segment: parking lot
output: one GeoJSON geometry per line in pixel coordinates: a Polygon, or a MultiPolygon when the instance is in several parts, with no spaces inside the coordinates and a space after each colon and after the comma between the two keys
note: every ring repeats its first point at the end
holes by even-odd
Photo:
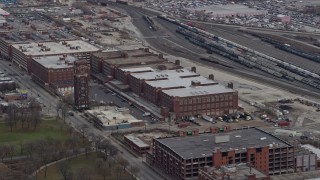
{"type": "Polygon", "coordinates": [[[124,107],[128,108],[129,109],[131,114],[136,118],[141,120],[145,120],[146,123],[151,123],[152,117],[143,115],[146,112],[131,104],[132,103],[117,94],[117,93],[110,90],[105,87],[101,84],[96,83],[92,83],[90,86],[90,93],[89,98],[93,100],[98,103],[103,104],[108,104],[110,103],[115,105],[121,108],[124,107]]]}
{"type": "Polygon", "coordinates": [[[260,27],[272,29],[279,29],[297,31],[306,31],[310,32],[319,31],[320,25],[320,17],[311,13],[306,13],[311,10],[308,6],[320,4],[319,1],[311,1],[313,0],[302,1],[242,1],[238,3],[226,1],[225,0],[221,1],[216,0],[210,1],[178,1],[180,2],[172,1],[154,1],[149,1],[144,5],[150,8],[158,10],[171,15],[187,19],[228,24],[233,24],[254,27],[260,27]],[[211,6],[219,6],[222,8],[230,6],[246,6],[248,10],[240,9],[238,14],[233,14],[238,11],[237,9],[222,12],[216,16],[217,10],[212,15],[211,11],[200,11],[203,9],[209,8],[211,6]],[[290,17],[291,21],[292,22],[286,23],[279,21],[278,15],[285,15],[290,17]],[[260,11],[268,12],[266,13],[257,13],[260,11]]]}

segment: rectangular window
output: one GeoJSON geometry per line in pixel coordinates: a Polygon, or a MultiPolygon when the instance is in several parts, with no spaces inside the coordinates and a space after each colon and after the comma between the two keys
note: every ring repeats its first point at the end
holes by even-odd
{"type": "Polygon", "coordinates": [[[222,157],[224,157],[228,156],[228,152],[222,152],[222,157]]]}

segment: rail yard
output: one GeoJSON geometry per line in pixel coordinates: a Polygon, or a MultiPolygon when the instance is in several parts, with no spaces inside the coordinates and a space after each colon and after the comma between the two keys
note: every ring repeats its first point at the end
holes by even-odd
{"type": "MultiPolygon", "coordinates": [[[[281,87],[288,87],[292,90],[319,97],[319,70],[317,62],[282,50],[278,48],[271,46],[254,36],[238,31],[238,28],[232,27],[225,27],[217,25],[210,25],[197,23],[206,27],[205,31],[199,28],[191,26],[177,19],[169,21],[164,19],[159,13],[138,7],[130,6],[125,6],[117,4],[111,4],[111,6],[120,7],[125,10],[130,16],[134,17],[133,22],[141,31],[146,36],[145,41],[158,50],[171,54],[175,54],[184,57],[190,58],[195,61],[199,61],[199,57],[208,60],[202,63],[207,63],[211,52],[219,55],[218,57],[224,61],[228,61],[228,67],[231,63],[232,71],[235,73],[247,74],[249,77],[253,73],[266,75],[266,80],[275,85],[281,87]],[[192,38],[186,39],[184,35],[176,35],[180,31],[189,32],[189,36],[197,37],[201,37],[208,40],[211,44],[206,47],[195,44],[200,42],[192,38]],[[148,16],[158,28],[157,32],[149,28],[149,24],[143,21],[143,16],[148,16]],[[216,45],[215,49],[212,45],[216,45]],[[239,58],[234,57],[240,55],[239,58]],[[164,34],[170,37],[163,36],[164,34]],[[171,45],[174,49],[170,48],[171,45]]],[[[223,63],[215,58],[212,62],[219,66],[223,63]]],[[[223,68],[230,69],[224,66],[223,68]]]]}

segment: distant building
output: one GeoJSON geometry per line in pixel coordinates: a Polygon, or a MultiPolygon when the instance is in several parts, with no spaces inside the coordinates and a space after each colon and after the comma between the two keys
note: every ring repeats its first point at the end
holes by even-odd
{"type": "Polygon", "coordinates": [[[86,60],[79,60],[74,62],[74,96],[75,106],[80,110],[89,108],[89,87],[90,71],[90,67],[87,62],[86,60]]]}
{"type": "Polygon", "coordinates": [[[193,178],[199,176],[200,169],[202,169],[206,166],[211,166],[216,168],[227,165],[244,163],[249,164],[261,172],[268,175],[276,175],[280,174],[291,173],[295,171],[294,152],[294,147],[288,143],[268,133],[256,128],[247,128],[232,130],[227,126],[223,128],[211,128],[211,133],[205,133],[199,134],[199,130],[187,131],[180,131],[180,137],[160,138],[154,140],[152,148],[152,152],[147,154],[147,162],[152,165],[164,171],[174,179],[180,180],[184,179],[193,178]]]}
{"type": "Polygon", "coordinates": [[[75,61],[79,59],[73,56],[63,55],[57,55],[55,56],[48,56],[34,57],[32,61],[32,65],[31,76],[33,80],[34,80],[44,87],[48,87],[58,91],[59,92],[63,93],[64,92],[73,92],[74,86],[74,71],[73,66],[75,61]]]}
{"type": "Polygon", "coordinates": [[[283,23],[290,23],[291,19],[290,16],[279,14],[278,13],[277,18],[278,20],[283,23]]]}
{"type": "Polygon", "coordinates": [[[122,82],[126,83],[128,76],[129,72],[123,71],[120,69],[125,69],[130,67],[133,68],[137,68],[141,67],[142,68],[146,66],[151,66],[168,69],[175,68],[174,63],[168,63],[168,60],[163,58],[162,54],[157,55],[151,52],[150,52],[148,48],[142,48],[138,49],[125,51],[120,51],[100,52],[92,54],[91,63],[92,73],[96,75],[101,75],[104,77],[108,77],[109,80],[116,79],[120,80],[122,82]]]}
{"type": "Polygon", "coordinates": [[[41,56],[60,55],[71,55],[81,60],[86,60],[89,64],[91,53],[98,52],[100,49],[84,41],[80,40],[73,40],[71,41],[60,41],[62,42],[52,41],[39,43],[33,42],[22,44],[16,44],[12,45],[13,49],[12,50],[12,59],[13,63],[29,73],[31,73],[31,63],[33,58],[41,56]]]}
{"type": "MultiPolygon", "coordinates": [[[[13,55],[12,52],[12,45],[17,44],[22,44],[32,42],[39,42],[39,43],[48,41],[67,40],[74,40],[75,38],[74,36],[67,33],[61,30],[53,30],[49,28],[45,31],[36,31],[30,28],[25,30],[22,29],[24,28],[18,29],[21,27],[16,27],[13,32],[1,32],[0,41],[0,55],[6,58],[11,60],[13,55]]],[[[27,26],[30,27],[30,25],[27,26]]]]}

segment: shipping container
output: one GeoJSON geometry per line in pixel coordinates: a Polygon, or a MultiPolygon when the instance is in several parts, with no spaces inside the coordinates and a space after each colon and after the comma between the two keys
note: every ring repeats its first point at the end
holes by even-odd
{"type": "Polygon", "coordinates": [[[278,121],[278,126],[282,127],[287,126],[291,125],[290,124],[290,122],[284,121],[280,121],[279,123],[278,121]]]}
{"type": "Polygon", "coordinates": [[[203,115],[202,118],[207,121],[209,122],[213,122],[213,118],[209,116],[205,115],[203,115]]]}
{"type": "Polygon", "coordinates": [[[132,127],[130,123],[121,123],[123,124],[119,124],[117,125],[117,129],[124,129],[131,128],[132,127]]]}

